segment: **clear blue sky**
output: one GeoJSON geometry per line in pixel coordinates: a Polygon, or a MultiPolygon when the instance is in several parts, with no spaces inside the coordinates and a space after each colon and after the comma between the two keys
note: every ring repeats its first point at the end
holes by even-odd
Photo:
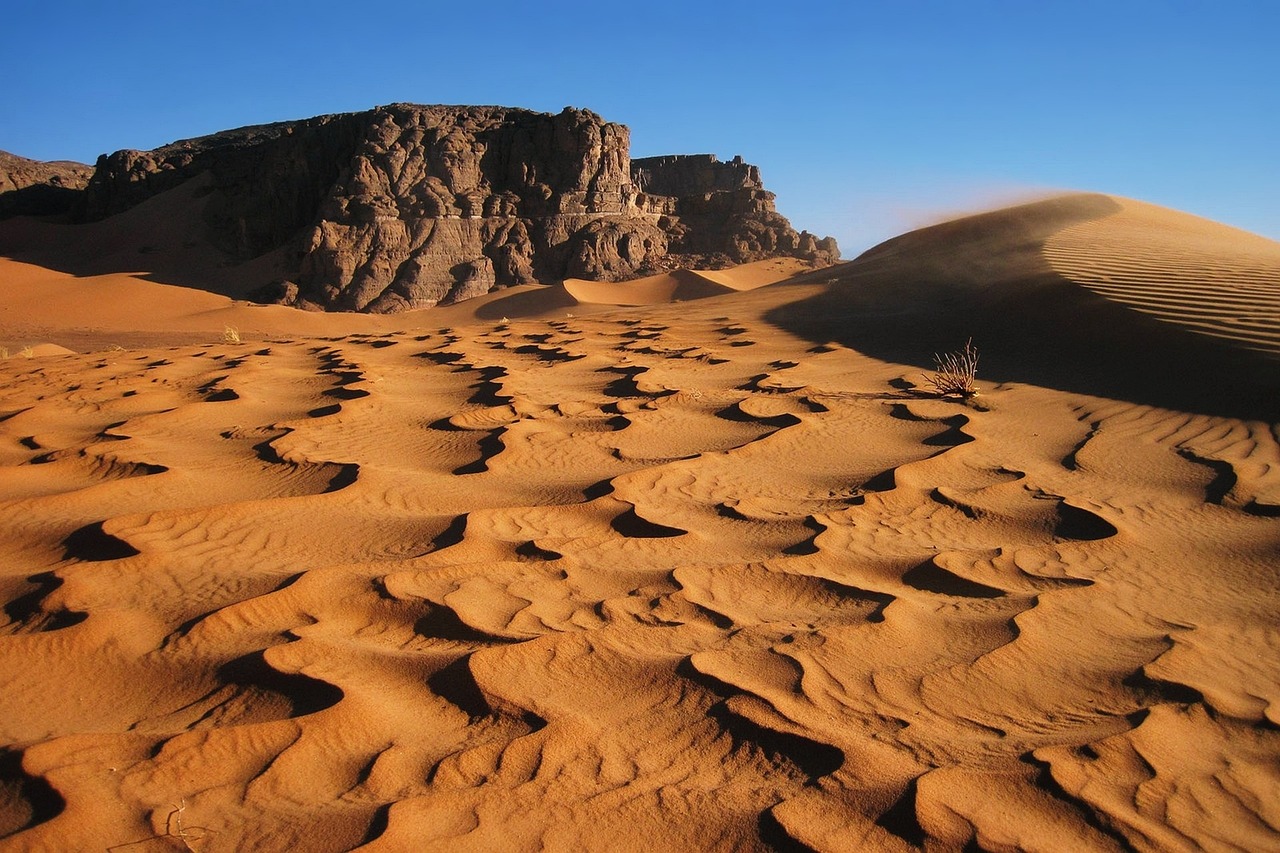
{"type": "Polygon", "coordinates": [[[1280,1],[1111,0],[910,0],[871,2],[540,2],[359,2],[269,0],[186,3],[4,0],[0,45],[0,148],[28,157],[88,161],[119,148],[146,148],[231,127],[361,109],[392,102],[498,104],[558,112],[565,105],[585,107],[632,128],[632,156],[681,153],[739,154],[756,165],[794,226],[839,238],[845,257],[937,217],[1047,188],[1098,190],[1167,205],[1280,239],[1280,1]]]}

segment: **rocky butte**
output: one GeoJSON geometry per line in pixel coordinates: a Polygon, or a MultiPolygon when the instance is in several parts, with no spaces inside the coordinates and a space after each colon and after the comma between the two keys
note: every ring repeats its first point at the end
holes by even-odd
{"type": "Polygon", "coordinates": [[[455,302],[507,286],[573,277],[616,281],[680,266],[711,268],[781,256],[795,256],[823,266],[839,259],[835,240],[796,231],[778,211],[756,168],[737,158],[725,163],[710,155],[629,158],[629,129],[586,110],[568,108],[555,115],[516,108],[395,104],[364,111],[231,130],[146,151],[125,150],[101,157],[72,210],[77,222],[108,218],[191,182],[186,197],[196,206],[208,239],[235,265],[274,253],[271,279],[261,281],[254,298],[307,308],[385,313],[455,302]]]}
{"type": "Polygon", "coordinates": [[[31,160],[0,150],[0,218],[23,215],[47,215],[66,211],[75,204],[80,191],[87,185],[93,170],[85,165],[67,161],[43,162],[31,160]]]}

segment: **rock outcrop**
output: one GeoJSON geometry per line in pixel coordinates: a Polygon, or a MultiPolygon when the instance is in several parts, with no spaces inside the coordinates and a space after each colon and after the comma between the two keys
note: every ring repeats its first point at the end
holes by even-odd
{"type": "Polygon", "coordinates": [[[713,154],[643,158],[632,161],[632,180],[646,193],[640,204],[648,212],[671,215],[668,252],[679,257],[684,266],[712,267],[749,262],[767,257],[795,256],[820,264],[834,263],[840,255],[834,238],[819,238],[806,231],[797,233],[774,206],[775,195],[764,188],[758,167],[745,163],[739,155],[729,162],[720,162],[713,154]]]}
{"type": "Polygon", "coordinates": [[[738,158],[723,164],[710,155],[630,160],[628,128],[572,107],[554,115],[513,108],[393,105],[364,112],[246,128],[174,143],[149,152],[122,151],[100,158],[77,212],[83,221],[114,215],[199,176],[209,176],[201,200],[209,239],[237,263],[282,250],[288,277],[262,288],[263,299],[331,310],[390,312],[459,301],[505,286],[573,277],[616,280],[676,266],[720,266],[782,255],[799,256],[823,265],[839,258],[835,241],[797,233],[777,211],[755,168],[738,158]]]}
{"type": "Polygon", "coordinates": [[[0,218],[22,215],[48,215],[68,213],[79,198],[93,171],[92,167],[69,161],[41,162],[0,151],[0,218]]]}

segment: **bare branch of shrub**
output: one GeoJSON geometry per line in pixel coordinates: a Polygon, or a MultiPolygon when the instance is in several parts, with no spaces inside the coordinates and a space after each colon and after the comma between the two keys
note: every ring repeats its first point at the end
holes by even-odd
{"type": "Polygon", "coordinates": [[[936,393],[942,396],[957,396],[967,398],[977,395],[975,380],[978,359],[978,353],[970,338],[961,351],[934,355],[935,372],[925,379],[936,393]]]}

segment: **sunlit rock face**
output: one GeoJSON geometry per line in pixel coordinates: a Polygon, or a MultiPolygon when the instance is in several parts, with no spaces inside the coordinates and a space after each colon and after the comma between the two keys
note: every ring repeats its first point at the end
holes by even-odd
{"type": "Polygon", "coordinates": [[[834,240],[796,232],[777,210],[755,167],[737,158],[724,164],[711,155],[629,159],[629,129],[586,110],[567,108],[556,115],[513,108],[395,104],[362,112],[245,128],[177,142],[152,151],[121,151],[101,157],[77,207],[78,219],[91,220],[112,216],[198,177],[208,182],[197,196],[208,238],[236,264],[276,251],[281,277],[263,284],[263,299],[329,310],[391,312],[456,302],[506,286],[574,277],[615,280],[681,266],[719,267],[777,256],[796,256],[824,265],[839,258],[834,240]]]}

